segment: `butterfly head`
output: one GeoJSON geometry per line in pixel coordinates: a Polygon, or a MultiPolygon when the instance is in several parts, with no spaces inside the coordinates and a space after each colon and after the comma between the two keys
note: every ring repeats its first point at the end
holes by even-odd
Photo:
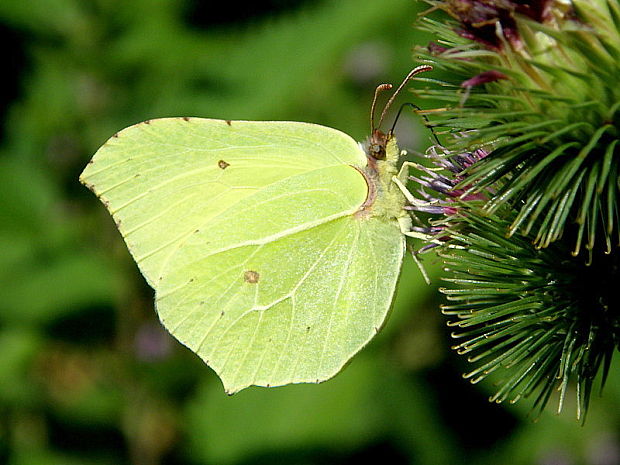
{"type": "Polygon", "coordinates": [[[368,140],[366,148],[366,152],[368,156],[373,158],[376,160],[384,160],[386,157],[386,146],[388,141],[392,136],[391,132],[386,134],[381,131],[377,129],[374,129],[371,134],[370,138],[368,140]]]}

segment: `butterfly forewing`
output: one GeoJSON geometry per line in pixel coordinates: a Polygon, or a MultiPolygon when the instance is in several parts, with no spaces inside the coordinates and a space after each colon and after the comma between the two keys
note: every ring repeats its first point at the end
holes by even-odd
{"type": "MultiPolygon", "coordinates": [[[[350,137],[336,130],[306,123],[282,122],[233,122],[195,118],[165,118],[138,124],[121,131],[102,146],[82,174],[81,180],[100,197],[112,214],[131,252],[148,282],[154,287],[168,257],[198,229],[224,213],[244,209],[245,199],[278,181],[331,166],[363,166],[366,158],[350,137]]],[[[366,192],[361,177],[353,186],[341,185],[339,194],[353,193],[355,197],[346,208],[354,209],[366,192]]],[[[237,218],[235,228],[243,228],[243,218],[237,218]]],[[[307,206],[300,204],[297,208],[303,211],[307,206]]],[[[275,220],[264,216],[265,223],[275,220]]]]}

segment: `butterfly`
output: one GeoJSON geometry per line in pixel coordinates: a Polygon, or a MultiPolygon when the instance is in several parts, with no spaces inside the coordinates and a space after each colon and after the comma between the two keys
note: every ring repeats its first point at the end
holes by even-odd
{"type": "MultiPolygon", "coordinates": [[[[98,150],[79,178],[101,200],[111,214],[142,274],[155,292],[155,306],[161,322],[174,337],[200,356],[220,377],[229,395],[251,385],[272,386],[305,382],[320,382],[332,377],[378,333],[389,312],[410,232],[411,217],[404,207],[407,202],[406,165],[399,171],[400,153],[392,130],[385,134],[374,126],[376,95],[392,86],[386,83],[377,88],[371,111],[371,138],[363,147],[346,134],[332,128],[302,122],[236,121],[188,117],[153,119],[127,128],[114,135],[98,150]]],[[[396,95],[413,76],[432,67],[422,65],[412,70],[385,106],[379,124],[396,95]]]]}

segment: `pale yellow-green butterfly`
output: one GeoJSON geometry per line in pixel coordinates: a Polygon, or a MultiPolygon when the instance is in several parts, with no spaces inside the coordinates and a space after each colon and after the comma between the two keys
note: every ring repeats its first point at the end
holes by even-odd
{"type": "MultiPolygon", "coordinates": [[[[113,216],[129,250],[155,294],[158,317],[171,334],[197,354],[219,375],[228,394],[252,385],[269,386],[306,382],[319,382],[331,378],[379,331],[390,309],[405,250],[405,235],[409,234],[410,216],[404,211],[406,167],[398,173],[399,151],[391,129],[386,135],[374,127],[374,109],[378,92],[392,87],[388,84],[377,87],[371,111],[372,134],[366,151],[345,133],[330,128],[301,122],[230,121],[196,118],[167,118],[151,120],[127,128],[114,135],[97,152],[79,179],[101,199],[113,216]]],[[[388,102],[386,109],[408,80],[431,66],[415,67],[388,102]]]]}

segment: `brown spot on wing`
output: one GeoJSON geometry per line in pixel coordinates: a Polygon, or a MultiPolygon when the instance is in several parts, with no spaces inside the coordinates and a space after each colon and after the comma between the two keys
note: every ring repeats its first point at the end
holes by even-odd
{"type": "Polygon", "coordinates": [[[244,272],[244,281],[251,284],[255,284],[259,282],[260,276],[258,272],[251,270],[249,270],[244,272]]]}
{"type": "Polygon", "coordinates": [[[227,162],[223,160],[219,160],[218,163],[218,167],[223,170],[227,168],[227,167],[231,165],[227,162]]]}
{"type": "Polygon", "coordinates": [[[230,120],[225,120],[226,124],[229,126],[233,125],[232,124],[232,121],[230,120]]]}

